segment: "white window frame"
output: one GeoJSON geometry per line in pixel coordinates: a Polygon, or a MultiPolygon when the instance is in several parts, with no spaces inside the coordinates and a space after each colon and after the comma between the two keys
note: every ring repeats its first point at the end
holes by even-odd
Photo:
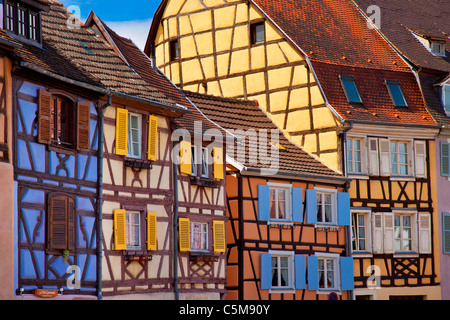
{"type": "MultiPolygon", "coordinates": [[[[394,230],[394,236],[393,240],[394,242],[394,251],[396,254],[401,253],[418,253],[418,226],[417,221],[418,219],[418,215],[417,211],[403,210],[405,211],[398,210],[392,211],[394,218],[393,224],[394,230]],[[396,231],[395,220],[398,215],[401,221],[403,216],[406,216],[410,218],[411,226],[410,225],[411,231],[411,250],[397,250],[397,244],[396,246],[397,240],[396,231]]],[[[400,233],[401,234],[403,233],[401,228],[400,233]]],[[[401,236],[400,241],[404,239],[401,236]]]]}
{"type": "MultiPolygon", "coordinates": [[[[268,254],[270,254],[272,259],[275,258],[282,258],[280,257],[288,258],[288,278],[287,285],[285,286],[272,286],[269,292],[272,293],[284,293],[295,292],[294,283],[295,278],[294,265],[294,252],[292,251],[269,250],[268,254]]],[[[277,272],[278,276],[280,276],[280,272],[277,272]]],[[[273,277],[272,279],[271,283],[273,283],[273,277]]],[[[272,271],[272,267],[271,265],[271,269],[272,271]]],[[[279,280],[278,278],[278,282],[279,284],[279,280]]]]}
{"type": "Polygon", "coordinates": [[[209,164],[208,160],[209,156],[208,148],[204,147],[202,149],[201,160],[202,158],[201,165],[201,176],[205,178],[208,178],[209,176],[209,164]]]}
{"type": "Polygon", "coordinates": [[[352,252],[357,253],[372,253],[372,239],[371,235],[372,231],[371,224],[372,226],[371,217],[371,210],[363,209],[351,209],[352,225],[352,252]],[[359,233],[357,229],[359,227],[354,223],[356,223],[355,218],[355,214],[357,219],[359,216],[363,216],[365,225],[364,224],[365,232],[365,249],[363,250],[359,249],[359,244],[357,243],[357,248],[354,248],[353,243],[354,239],[358,242],[358,237],[354,238],[354,236],[359,233]]]}
{"type": "Polygon", "coordinates": [[[367,161],[366,156],[367,158],[366,149],[366,139],[365,137],[355,136],[348,136],[347,139],[346,151],[347,169],[348,174],[352,175],[356,175],[367,174],[368,170],[367,169],[367,161]],[[354,162],[355,164],[354,156],[354,152],[355,150],[353,149],[355,140],[361,141],[360,142],[360,155],[361,171],[359,172],[354,171],[354,162]],[[352,149],[348,149],[348,141],[351,140],[352,142],[352,149]],[[351,151],[352,158],[350,161],[349,154],[351,151]],[[351,162],[351,167],[349,166],[349,162],[351,162]]]}
{"type": "Polygon", "coordinates": [[[190,242],[191,250],[189,251],[196,252],[209,252],[209,224],[206,222],[191,221],[190,226],[190,242]],[[195,235],[194,229],[196,225],[200,225],[201,227],[200,235],[201,239],[201,247],[206,247],[203,249],[195,249],[193,246],[193,242],[195,235]],[[202,227],[206,226],[206,228],[202,227]]]}
{"type": "Polygon", "coordinates": [[[142,116],[141,114],[133,113],[130,112],[128,116],[128,144],[127,157],[137,159],[141,159],[142,155],[142,116]],[[138,118],[138,127],[134,129],[131,125],[133,116],[134,117],[138,118]],[[133,140],[133,136],[132,133],[135,129],[138,133],[138,140],[136,141],[133,140]],[[138,154],[134,154],[133,144],[138,144],[139,148],[138,149],[138,154]]]}
{"type": "Polygon", "coordinates": [[[271,202],[270,194],[272,190],[278,191],[282,190],[285,191],[285,219],[281,219],[277,217],[279,217],[278,210],[279,206],[278,205],[278,194],[276,191],[275,194],[276,195],[275,200],[276,218],[272,218],[270,215],[270,221],[275,222],[292,222],[293,219],[292,214],[292,185],[276,183],[268,183],[269,189],[269,206],[271,202]]]}
{"type": "Polygon", "coordinates": [[[444,108],[446,115],[450,117],[450,83],[446,84],[443,84],[441,88],[442,94],[442,104],[444,108]],[[447,102],[448,104],[445,103],[447,102]]]}
{"type": "Polygon", "coordinates": [[[198,172],[198,162],[197,147],[194,145],[191,146],[192,156],[191,162],[192,168],[192,176],[197,176],[198,172]]]}
{"type": "Polygon", "coordinates": [[[126,210],[126,242],[127,250],[142,250],[142,229],[141,231],[142,225],[141,226],[142,217],[142,212],[138,211],[128,210],[126,210]],[[135,232],[132,232],[134,226],[137,226],[139,243],[137,245],[133,246],[130,245],[131,241],[131,238],[134,233],[135,232]],[[131,224],[130,221],[130,216],[132,215],[137,215],[137,223],[131,224]]]}
{"type": "Polygon", "coordinates": [[[315,188],[317,197],[317,211],[319,211],[319,198],[321,201],[320,206],[322,206],[322,218],[321,220],[317,215],[317,225],[336,225],[337,223],[337,190],[335,189],[317,188],[315,188]],[[323,200],[322,195],[326,195],[328,194],[332,195],[331,196],[331,221],[329,222],[325,222],[323,221],[325,216],[324,217],[325,212],[323,209],[323,207],[325,204],[323,200]]]}
{"type": "MultiPolygon", "coordinates": [[[[340,279],[339,254],[323,253],[316,253],[316,255],[318,259],[318,271],[319,287],[318,292],[321,292],[340,291],[340,279]],[[321,288],[320,285],[320,262],[324,260],[324,279],[327,279],[327,274],[329,270],[327,270],[326,266],[328,261],[334,262],[333,263],[333,269],[334,275],[333,279],[334,283],[334,286],[329,288],[327,287],[321,288]]],[[[326,280],[324,283],[326,284],[326,280]]]]}
{"type": "Polygon", "coordinates": [[[411,152],[411,141],[404,140],[398,139],[389,139],[389,143],[390,165],[390,172],[392,176],[414,176],[414,173],[410,171],[412,171],[412,166],[411,166],[413,155],[411,152]],[[406,144],[406,163],[401,163],[399,159],[400,154],[399,148],[400,144],[406,144]],[[397,162],[393,163],[393,153],[391,148],[393,143],[396,145],[396,149],[395,154],[396,154],[397,162]],[[401,166],[406,166],[406,173],[404,174],[400,173],[401,166]],[[396,165],[397,173],[393,173],[393,166],[396,165]]]}

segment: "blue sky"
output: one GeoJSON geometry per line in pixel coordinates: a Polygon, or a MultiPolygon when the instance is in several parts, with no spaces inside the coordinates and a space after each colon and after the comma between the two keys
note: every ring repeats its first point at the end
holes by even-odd
{"type": "Polygon", "coordinates": [[[72,6],[78,6],[82,22],[84,22],[92,10],[111,28],[123,37],[130,38],[142,49],[145,44],[153,15],[162,0],[131,0],[127,1],[113,0],[59,0],[66,8],[77,8],[72,6]]]}

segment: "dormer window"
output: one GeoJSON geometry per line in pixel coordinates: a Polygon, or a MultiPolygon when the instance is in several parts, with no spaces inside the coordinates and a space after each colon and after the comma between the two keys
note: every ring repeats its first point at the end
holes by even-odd
{"type": "Polygon", "coordinates": [[[433,53],[435,55],[441,56],[445,56],[445,42],[441,42],[430,40],[430,45],[431,53],[433,53]]]}
{"type": "Polygon", "coordinates": [[[40,42],[40,16],[39,9],[33,7],[21,1],[16,1],[6,0],[4,7],[4,23],[3,28],[9,32],[11,36],[17,35],[19,40],[30,40],[33,42],[40,42]]]}
{"type": "Polygon", "coordinates": [[[401,88],[399,82],[397,81],[388,81],[387,79],[386,83],[389,93],[394,104],[394,106],[399,107],[406,107],[408,106],[401,88]]]}
{"type": "Polygon", "coordinates": [[[348,101],[349,103],[353,103],[362,104],[362,100],[355,82],[355,80],[353,77],[345,76],[340,76],[340,79],[345,93],[348,101]]]}

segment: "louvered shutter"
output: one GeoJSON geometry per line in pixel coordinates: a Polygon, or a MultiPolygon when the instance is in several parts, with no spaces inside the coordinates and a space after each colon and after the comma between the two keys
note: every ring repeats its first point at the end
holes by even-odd
{"type": "Polygon", "coordinates": [[[318,257],[316,256],[308,256],[307,259],[307,269],[308,285],[308,289],[311,290],[318,290],[319,288],[319,284],[318,263],[318,257]]]}
{"type": "Polygon", "coordinates": [[[128,112],[126,109],[116,108],[116,134],[115,153],[118,155],[127,156],[128,152],[128,112]]]}
{"type": "Polygon", "coordinates": [[[428,254],[432,253],[431,242],[431,215],[429,214],[419,214],[419,253],[428,254]]]}
{"type": "Polygon", "coordinates": [[[213,221],[213,238],[214,252],[217,253],[222,253],[226,252],[226,248],[225,227],[225,222],[223,221],[213,221]]]}
{"type": "Polygon", "coordinates": [[[414,143],[415,169],[415,173],[416,177],[423,178],[427,177],[426,154],[426,145],[425,141],[415,141],[414,143]]]}
{"type": "Polygon", "coordinates": [[[443,243],[443,253],[448,254],[450,254],[450,213],[442,213],[442,223],[443,243]]]}
{"type": "Polygon", "coordinates": [[[50,249],[61,249],[63,250],[68,249],[68,225],[67,221],[68,217],[67,203],[68,199],[67,196],[53,196],[49,198],[49,243],[50,249]]]}
{"type": "Polygon", "coordinates": [[[47,91],[39,89],[39,99],[38,122],[38,142],[44,144],[51,144],[51,126],[52,122],[51,107],[51,94],[47,91]]]}
{"type": "Polygon", "coordinates": [[[214,179],[221,180],[225,179],[224,178],[224,172],[223,153],[223,149],[221,148],[213,148],[213,171],[214,179]]]}
{"type": "Polygon", "coordinates": [[[260,221],[269,221],[270,219],[270,190],[269,186],[265,185],[258,185],[258,217],[260,221]]]}
{"type": "Polygon", "coordinates": [[[114,211],[114,238],[115,250],[125,250],[127,249],[126,244],[126,210],[121,209],[117,209],[115,210],[114,211]]]}
{"type": "Polygon", "coordinates": [[[90,101],[79,101],[77,107],[77,149],[81,151],[89,151],[90,147],[90,101]]]}
{"type": "Polygon", "coordinates": [[[390,160],[390,143],[388,139],[379,139],[380,149],[380,175],[383,176],[389,176],[390,174],[390,165],[391,167],[390,160]]]}
{"type": "Polygon", "coordinates": [[[386,212],[388,213],[384,213],[384,244],[383,242],[384,253],[394,253],[395,251],[395,245],[394,224],[394,214],[391,212],[386,212]]]}
{"type": "Polygon", "coordinates": [[[341,192],[339,193],[338,194],[338,225],[343,226],[349,226],[351,225],[350,206],[350,194],[346,192],[341,192]]]}
{"type": "Polygon", "coordinates": [[[303,189],[299,188],[292,188],[291,194],[292,196],[292,216],[293,222],[302,223],[303,223],[303,189]]]}
{"type": "Polygon", "coordinates": [[[272,269],[271,265],[272,263],[272,259],[270,254],[261,254],[261,259],[260,264],[261,262],[261,269],[260,267],[261,273],[261,289],[271,289],[272,285],[272,269]]]}
{"type": "Polygon", "coordinates": [[[313,224],[317,223],[317,194],[316,190],[312,189],[307,189],[306,192],[306,215],[307,223],[313,224]]]}
{"type": "Polygon", "coordinates": [[[76,245],[76,231],[75,226],[76,228],[75,209],[76,211],[75,204],[75,200],[72,198],[68,198],[67,201],[67,210],[68,236],[67,243],[68,241],[67,248],[68,248],[70,252],[74,252],[76,245]]]}
{"type": "Polygon", "coordinates": [[[157,155],[158,147],[157,149],[158,135],[158,117],[156,116],[150,115],[149,118],[149,123],[148,144],[148,160],[152,161],[156,161],[157,159],[157,155]]]}
{"type": "Polygon", "coordinates": [[[151,211],[147,212],[147,250],[156,251],[157,249],[157,216],[156,212],[149,212],[151,211]]]}
{"type": "Polygon", "coordinates": [[[190,220],[187,218],[179,218],[178,233],[179,231],[179,251],[182,252],[189,252],[190,250],[190,220]]]}
{"type": "Polygon", "coordinates": [[[181,141],[180,144],[180,171],[182,174],[191,175],[192,173],[192,152],[191,143],[188,141],[181,141]]]}
{"type": "Polygon", "coordinates": [[[372,243],[372,247],[373,253],[382,253],[383,251],[383,214],[381,213],[373,213],[372,224],[373,236],[372,243]]]}
{"type": "Polygon", "coordinates": [[[369,138],[368,140],[369,160],[369,175],[375,175],[375,176],[379,175],[379,160],[378,143],[378,139],[376,138],[369,138]]]}
{"type": "Polygon", "coordinates": [[[441,150],[440,150],[441,170],[441,175],[444,176],[450,176],[450,143],[442,142],[440,144],[441,150]]]}

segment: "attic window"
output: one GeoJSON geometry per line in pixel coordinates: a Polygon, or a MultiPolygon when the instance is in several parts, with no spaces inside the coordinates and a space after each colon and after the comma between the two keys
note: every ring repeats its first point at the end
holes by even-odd
{"type": "Polygon", "coordinates": [[[180,58],[179,53],[179,45],[178,40],[171,40],[169,43],[170,57],[170,61],[176,61],[180,58]]]}
{"type": "Polygon", "coordinates": [[[6,1],[4,7],[4,15],[3,28],[13,34],[19,36],[20,39],[30,40],[34,42],[40,42],[40,16],[39,12],[35,9],[24,4],[14,1],[6,1]]]}
{"type": "Polygon", "coordinates": [[[386,83],[390,95],[392,100],[393,100],[394,106],[399,107],[406,107],[408,106],[401,88],[399,82],[397,81],[391,81],[387,80],[386,83]]]}
{"type": "Polygon", "coordinates": [[[250,34],[251,39],[251,43],[252,45],[260,43],[263,43],[265,40],[265,23],[263,22],[258,22],[260,23],[255,23],[251,24],[251,36],[250,34]]]}
{"type": "Polygon", "coordinates": [[[81,41],[82,40],[77,40],[82,46],[84,50],[86,50],[90,55],[94,55],[94,52],[89,49],[86,44],[81,41]]]}
{"type": "Polygon", "coordinates": [[[350,103],[357,103],[362,104],[362,100],[355,82],[355,79],[352,77],[344,76],[340,76],[340,79],[345,93],[348,101],[350,103]]]}
{"type": "Polygon", "coordinates": [[[441,42],[430,40],[430,46],[431,52],[435,55],[441,56],[445,56],[445,42],[441,42]]]}

